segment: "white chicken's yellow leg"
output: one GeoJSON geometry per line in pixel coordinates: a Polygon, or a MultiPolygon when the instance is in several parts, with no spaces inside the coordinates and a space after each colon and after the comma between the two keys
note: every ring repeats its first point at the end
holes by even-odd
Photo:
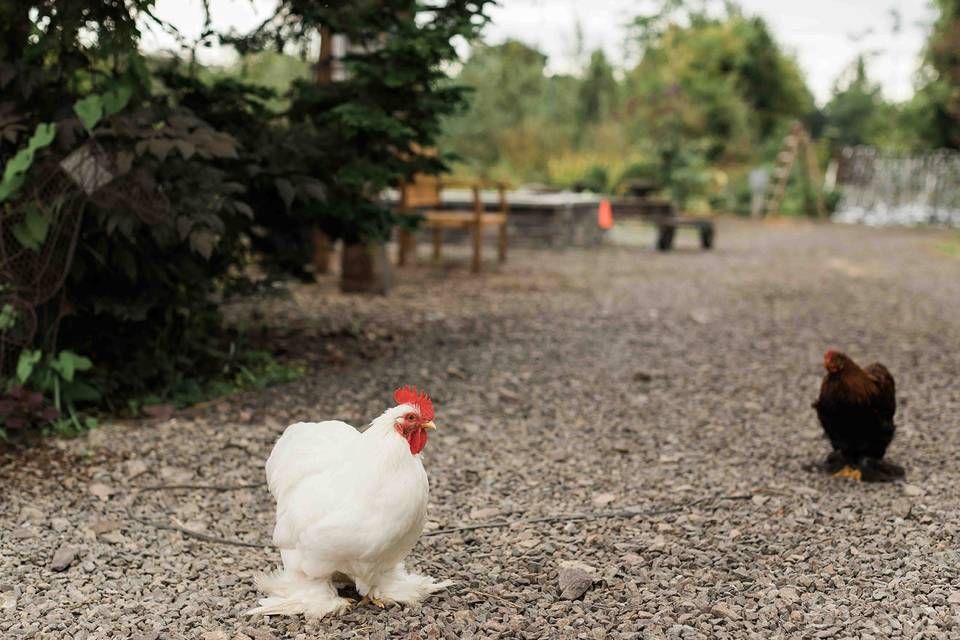
{"type": "Polygon", "coordinates": [[[387,605],[390,601],[371,596],[367,593],[360,601],[358,606],[369,603],[382,609],[385,609],[387,605]]]}
{"type": "Polygon", "coordinates": [[[861,470],[850,466],[851,465],[845,465],[844,467],[833,474],[833,477],[844,478],[850,478],[856,481],[862,481],[862,474],[861,470]]]}

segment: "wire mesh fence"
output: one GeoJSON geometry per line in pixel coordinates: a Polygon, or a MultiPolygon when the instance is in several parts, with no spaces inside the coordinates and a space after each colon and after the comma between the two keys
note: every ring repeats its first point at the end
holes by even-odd
{"type": "Polygon", "coordinates": [[[902,225],[933,224],[960,226],[960,152],[945,150],[914,156],[890,156],[868,146],[843,149],[838,180],[843,190],[843,196],[834,218],[840,221],[882,225],[902,225]]]}

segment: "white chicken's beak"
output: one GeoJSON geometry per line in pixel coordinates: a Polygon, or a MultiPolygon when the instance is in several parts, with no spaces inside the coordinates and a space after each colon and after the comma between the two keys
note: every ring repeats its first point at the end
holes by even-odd
{"type": "Polygon", "coordinates": [[[433,421],[429,421],[422,424],[420,428],[427,429],[436,430],[437,428],[433,421]]]}

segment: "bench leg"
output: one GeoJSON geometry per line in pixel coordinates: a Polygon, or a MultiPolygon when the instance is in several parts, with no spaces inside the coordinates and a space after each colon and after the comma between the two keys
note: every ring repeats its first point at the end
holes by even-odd
{"type": "Polygon", "coordinates": [[[432,231],[433,259],[436,263],[441,260],[442,248],[442,229],[438,228],[434,228],[432,231]]]}
{"type": "Polygon", "coordinates": [[[499,263],[504,263],[506,261],[508,245],[508,232],[506,224],[502,224],[499,229],[498,259],[499,263]]]}
{"type": "Polygon", "coordinates": [[[409,262],[414,265],[417,263],[417,237],[415,232],[407,231],[408,238],[407,251],[409,262]]]}
{"type": "Polygon", "coordinates": [[[415,236],[409,231],[405,229],[400,229],[398,239],[398,266],[404,266],[415,257],[415,236]]]}
{"type": "Polygon", "coordinates": [[[714,228],[707,226],[703,226],[700,231],[700,236],[702,248],[707,250],[712,249],[714,242],[714,228]]]}
{"type": "Polygon", "coordinates": [[[670,226],[658,226],[658,235],[657,248],[661,251],[669,251],[672,247],[675,231],[674,227],[670,226]]]}
{"type": "Polygon", "coordinates": [[[482,225],[478,223],[473,225],[473,246],[472,269],[472,273],[479,273],[481,269],[482,251],[482,225]]]}

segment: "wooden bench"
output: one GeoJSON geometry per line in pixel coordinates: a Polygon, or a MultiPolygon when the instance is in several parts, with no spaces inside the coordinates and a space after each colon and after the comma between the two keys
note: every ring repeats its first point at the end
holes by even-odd
{"type": "MultiPolygon", "coordinates": [[[[463,229],[471,231],[473,248],[471,270],[477,274],[481,269],[484,228],[498,227],[498,260],[501,264],[506,261],[508,242],[507,228],[509,209],[506,197],[506,186],[502,183],[474,181],[467,182],[445,181],[435,176],[418,175],[413,182],[401,185],[400,212],[409,215],[418,214],[424,217],[422,227],[432,230],[433,256],[435,261],[441,260],[444,231],[450,229],[463,229]],[[466,188],[472,191],[472,208],[468,210],[445,208],[442,199],[442,191],[446,188],[466,188]],[[498,209],[487,212],[479,192],[486,187],[496,188],[498,195],[498,209]]],[[[415,257],[416,249],[414,233],[408,229],[401,229],[399,237],[399,247],[398,266],[404,266],[410,257],[415,257]]]]}
{"type": "Polygon", "coordinates": [[[672,247],[677,228],[686,227],[698,230],[702,248],[708,250],[713,247],[714,237],[714,226],[712,221],[700,218],[684,217],[671,217],[655,221],[658,229],[657,249],[661,251],[669,251],[672,247]]]}
{"type": "Polygon", "coordinates": [[[710,219],[677,215],[676,209],[670,201],[646,197],[625,197],[613,201],[614,218],[633,218],[657,226],[657,250],[671,251],[677,230],[681,228],[691,228],[698,231],[702,248],[708,250],[714,246],[715,232],[714,223],[710,219]]]}

